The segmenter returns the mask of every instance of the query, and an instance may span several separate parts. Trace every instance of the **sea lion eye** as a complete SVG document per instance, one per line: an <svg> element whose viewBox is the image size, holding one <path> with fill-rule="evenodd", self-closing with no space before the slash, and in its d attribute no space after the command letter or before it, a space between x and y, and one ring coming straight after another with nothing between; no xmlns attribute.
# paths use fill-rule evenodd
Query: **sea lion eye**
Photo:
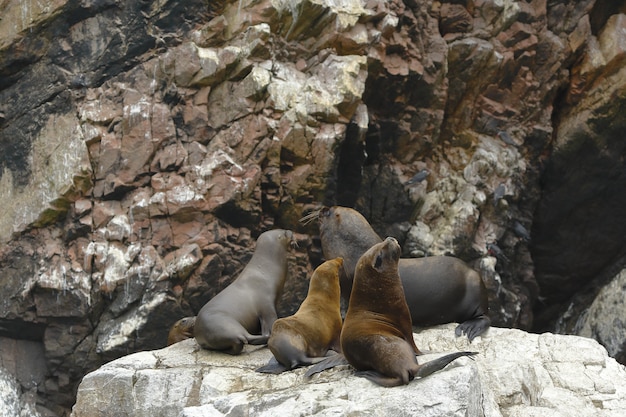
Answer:
<svg viewBox="0 0 626 417"><path fill-rule="evenodd" d="M378 269L382 266L383 260L382 255L379 253L376 257L374 264L374 268L377 269Z"/></svg>
<svg viewBox="0 0 626 417"><path fill-rule="evenodd" d="M328 217L330 214L330 208L328 207L323 207L320 211L320 215L323 216Z"/></svg>

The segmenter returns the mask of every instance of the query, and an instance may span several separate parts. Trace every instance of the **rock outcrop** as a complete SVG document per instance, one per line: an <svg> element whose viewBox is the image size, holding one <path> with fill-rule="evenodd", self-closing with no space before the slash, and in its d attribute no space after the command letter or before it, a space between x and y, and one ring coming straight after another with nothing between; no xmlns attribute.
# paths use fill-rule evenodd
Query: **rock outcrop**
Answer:
<svg viewBox="0 0 626 417"><path fill-rule="evenodd" d="M494 328L470 345L463 339L454 339L454 326L450 325L422 331L414 335L417 346L431 352L419 358L422 363L434 358L439 353L469 348L479 352L474 361L466 358L455 361L442 371L400 387L385 388L353 375L354 370L345 366L321 373L305 381L303 368L278 375L258 374L253 369L266 363L271 356L268 348L247 348L241 356L235 356L202 350L194 340L187 340L161 350L136 353L109 363L85 377L79 388L77 402L72 411L72 417L141 416L193 416L334 415L338 416L361 415L392 416L400 415L490 417L513 416L621 416L626 410L626 369L607 355L605 349L595 341L580 337L549 334L536 335L517 330Z"/></svg>
<svg viewBox="0 0 626 417"><path fill-rule="evenodd" d="M0 220L0 330L2 359L14 364L18 350L4 346L28 345L38 383L34 388L16 375L24 393L33 392L41 414L67 415L81 377L106 362L136 351L164 347L168 327L179 318L197 313L203 304L235 278L251 255L256 235L275 226L296 231L300 246L290 257L290 274L279 309L281 316L293 313L306 294L307 278L322 259L315 224L301 225L297 219L322 203L357 207L381 235L393 235L401 242L406 256L456 254L479 270L488 288L492 321L499 326L570 332L585 327L577 322L604 286L622 270L626 258L623 213L625 184L622 133L625 123L624 6L608 0L552 1L291 0L79 1L56 0L48 4L11 0L0 3ZM609 344L614 357L624 358L624 348L599 331L586 332Z"/></svg>
<svg viewBox="0 0 626 417"><path fill-rule="evenodd" d="M578 42L581 33L592 31L585 45L585 51L571 70L571 82L563 100L563 107L556 118L554 148L551 158L545 165L543 195L535 214L533 226L533 257L543 300L537 309L539 324L559 322L562 329L572 330L579 315L583 313L603 285L610 281L625 264L624 243L626 224L616 214L626 202L626 197L622 191L626 185L626 173L624 159L626 148L623 137L626 120L614 115L623 113L626 94L626 48L623 35L626 27L626 14L616 13L617 3L597 2L590 16L594 17L604 9L607 19L603 26L594 28L586 19L580 20L570 40Z"/></svg>
<svg viewBox="0 0 626 417"><path fill-rule="evenodd" d="M35 393L27 394L22 394L22 386L15 378L12 373L0 366L0 417L41 417L36 408L36 397Z"/></svg>
<svg viewBox="0 0 626 417"><path fill-rule="evenodd" d="M597 340L605 346L609 354L622 363L626 363L626 339L624 311L626 311L625 300L623 296L623 291L626 286L626 269L622 271L600 290L588 309L578 317L574 317L576 311L568 311L564 318L564 323L575 323L575 327L571 330L577 334ZM575 310L572 303L572 310Z"/></svg>

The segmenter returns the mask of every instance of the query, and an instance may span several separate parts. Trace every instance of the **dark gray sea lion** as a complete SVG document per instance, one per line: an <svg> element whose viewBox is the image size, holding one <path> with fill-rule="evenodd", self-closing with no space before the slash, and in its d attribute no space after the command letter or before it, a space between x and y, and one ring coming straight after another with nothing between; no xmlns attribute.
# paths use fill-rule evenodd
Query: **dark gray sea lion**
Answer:
<svg viewBox="0 0 626 417"><path fill-rule="evenodd" d="M244 344L261 345L267 343L272 326L277 318L276 303L284 285L287 273L287 257L288 249L295 244L292 231L277 229L264 232L259 236L253 256L239 276L228 286L203 306L197 316L194 327L194 335L200 346L206 349L217 350L232 354L240 354Z"/></svg>
<svg viewBox="0 0 626 417"><path fill-rule="evenodd" d="M470 341L487 330L491 322L488 316L488 304L486 288L479 274L458 258L446 256L434 256L423 258L402 258L399 262L399 271L413 325L423 327L454 322L460 323L455 330L456 335L466 334ZM325 207L306 217L319 219L320 235L323 254L326 259L340 257L344 258L344 273L341 277L341 292L344 299L349 299L357 260L372 246L382 241L364 217L358 211L346 207Z"/></svg>

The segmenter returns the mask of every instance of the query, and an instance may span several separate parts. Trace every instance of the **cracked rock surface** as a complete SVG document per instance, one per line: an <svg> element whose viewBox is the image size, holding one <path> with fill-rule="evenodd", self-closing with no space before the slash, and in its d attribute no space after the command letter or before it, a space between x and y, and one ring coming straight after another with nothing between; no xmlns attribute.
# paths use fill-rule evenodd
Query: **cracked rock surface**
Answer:
<svg viewBox="0 0 626 417"><path fill-rule="evenodd" d="M314 375L309 381L304 379L304 369L273 375L256 373L254 369L265 364L272 355L268 348L247 346L242 355L236 356L202 350L194 340L183 341L161 350L136 353L109 363L85 377L79 388L77 402L72 411L72 417L92 416L97 417L128 415L141 416L174 416L295 415L367 415L386 416L409 415L438 416L483 416L487 417L540 415L547 416L620 416L626 411L626 387L620 383L626 376L626 370L612 358L608 357L604 348L593 340L580 337L549 334L538 335L511 329L493 328L470 344L465 340L454 338L454 325L447 325L417 332L414 336L417 346L428 353L417 358L421 364L441 354L462 349L479 352L475 359L461 358L435 374L392 389L378 386L363 378L356 377L352 368L343 366Z"/></svg>

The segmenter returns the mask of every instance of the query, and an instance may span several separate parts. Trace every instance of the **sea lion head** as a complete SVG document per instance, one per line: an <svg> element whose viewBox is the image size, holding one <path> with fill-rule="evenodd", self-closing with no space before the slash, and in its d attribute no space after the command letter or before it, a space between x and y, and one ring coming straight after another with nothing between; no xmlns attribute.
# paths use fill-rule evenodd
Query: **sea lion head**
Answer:
<svg viewBox="0 0 626 417"><path fill-rule="evenodd" d="M380 238L363 215L356 210L351 208L338 206L322 207L319 211L318 218L320 234L323 249L327 258L333 258L337 256L343 257L345 261L355 258L354 263L358 260L358 257L375 244L381 241ZM349 267L354 267L354 265L349 265ZM344 251L349 253L343 254Z"/></svg>
<svg viewBox="0 0 626 417"><path fill-rule="evenodd" d="M194 337L193 331L196 319L196 316L190 316L179 320L173 325L168 335L167 345L170 345L186 339Z"/></svg>
<svg viewBox="0 0 626 417"><path fill-rule="evenodd" d="M374 245L363 254L356 265L353 287L351 291L349 309L353 307L353 300L356 306L385 314L390 306L398 306L405 311L409 321L410 317L398 271L398 263L400 258L401 248L395 237L387 237L384 241Z"/></svg>
<svg viewBox="0 0 626 417"><path fill-rule="evenodd" d="M358 211L348 207L336 206L324 206L312 212L302 218L301 222L306 223L317 220L319 228L322 251L325 258L332 259L341 256L344 260L340 278L342 297L347 300L350 296L355 267L361 255L381 240L369 223Z"/></svg>
<svg viewBox="0 0 626 417"><path fill-rule="evenodd" d="M264 232L260 235L257 240L257 247L261 244L274 242L278 244L279 247L286 249L293 248L297 247L297 242L295 238L294 234L291 230L279 229L275 229Z"/></svg>
<svg viewBox="0 0 626 417"><path fill-rule="evenodd" d="M384 241L373 246L362 256L357 265L357 270L360 268L367 268L372 269L381 274L394 273L397 275L398 265L401 252L401 248L397 240L392 237L387 237Z"/></svg>
<svg viewBox="0 0 626 417"><path fill-rule="evenodd" d="M316 268L310 282L310 288L326 293L336 294L337 298L337 302L339 302L340 285L339 283L340 271L342 271L343 265L343 258L339 257L323 263Z"/></svg>

